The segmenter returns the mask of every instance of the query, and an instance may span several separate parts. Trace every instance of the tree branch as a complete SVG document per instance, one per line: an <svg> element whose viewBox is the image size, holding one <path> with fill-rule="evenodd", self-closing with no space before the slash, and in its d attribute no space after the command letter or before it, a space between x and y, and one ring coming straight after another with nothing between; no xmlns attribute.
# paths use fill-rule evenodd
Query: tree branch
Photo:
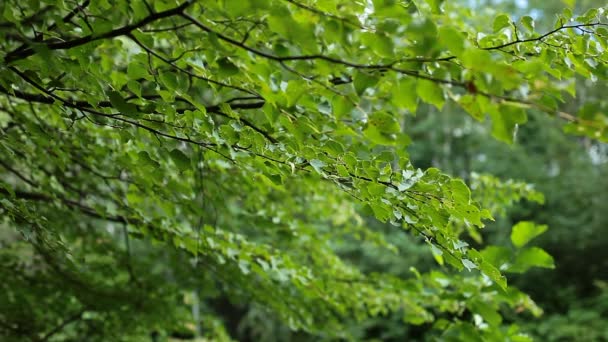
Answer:
<svg viewBox="0 0 608 342"><path fill-rule="evenodd" d="M47 341L54 335L62 330L68 325L72 323L81 319L83 314L86 310L85 309L81 309L81 310L67 318L63 321L57 326L41 337L38 341L41 342Z"/></svg>
<svg viewBox="0 0 608 342"><path fill-rule="evenodd" d="M157 20L177 15L181 13L195 1L193 0L187 0L179 6L168 10L152 14L135 23L112 30L102 34L92 34L79 38L62 42L54 42L42 43L48 50L62 50L77 47L94 41L126 35L134 30L151 23ZM28 47L28 48L15 50L7 54L4 59L5 63L9 64L28 57L36 53L34 48Z"/></svg>
<svg viewBox="0 0 608 342"><path fill-rule="evenodd" d="M596 22L596 23L583 24L571 25L561 25L557 28L539 36L534 38L522 39L517 39L513 41L495 46L483 48L481 49L485 50L496 50L511 46L517 44L521 43L541 41L547 37L560 31L564 29L573 28L591 27L600 26L608 26L608 24Z"/></svg>
<svg viewBox="0 0 608 342"><path fill-rule="evenodd" d="M47 104L55 103L57 99L51 97L38 94L33 94L15 90L12 90L14 94L12 94L1 86L0 87L0 92L31 102ZM244 125L249 127L261 134L268 140L273 143L279 142L267 132L253 124L252 122L245 118L238 118ZM257 101L259 102L244 103L228 104L232 110L245 109L258 109L263 107L265 103L264 101ZM70 104L64 101L64 104L81 110L87 109L94 109L87 101L69 101ZM231 118L230 116L222 111L220 105L212 105L210 106L206 106L206 112L220 115L227 118ZM108 101L102 101L97 104L98 107L105 108L113 108L112 104ZM141 97L150 100L161 97L158 95L145 95ZM176 98L177 101L185 102L190 104L186 99L180 98ZM127 101L136 97L131 97L124 99ZM187 109L182 109L181 112L182 112ZM115 115L113 114L104 114L107 115ZM195 109L194 107L189 109Z"/></svg>

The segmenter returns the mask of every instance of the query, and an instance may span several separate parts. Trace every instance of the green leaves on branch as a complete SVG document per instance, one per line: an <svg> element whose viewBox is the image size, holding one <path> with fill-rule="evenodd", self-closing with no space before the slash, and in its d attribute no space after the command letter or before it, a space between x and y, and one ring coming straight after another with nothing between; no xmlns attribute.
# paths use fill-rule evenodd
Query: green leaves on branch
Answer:
<svg viewBox="0 0 608 342"><path fill-rule="evenodd" d="M382 145L394 145L397 141L397 137L401 132L401 128L395 117L387 113L381 112L377 112L368 117L367 126L364 130L365 136L370 139L371 142Z"/></svg>
<svg viewBox="0 0 608 342"><path fill-rule="evenodd" d="M553 258L545 251L538 247L525 247L531 240L545 232L548 226L542 225L537 225L531 222L523 221L512 227L511 240L515 248L513 251L505 247L492 246L488 247L481 251L483 258L504 272L523 273L532 267L551 268L555 267Z"/></svg>
<svg viewBox="0 0 608 342"><path fill-rule="evenodd" d="M493 136L510 144L532 109L568 120L567 131L606 140L608 128L604 103L585 106L575 114L562 112L564 98L574 95L575 76L594 82L606 79L606 23L601 11L591 11L570 21L570 14L564 14L553 31L537 33L531 16L515 22L505 13L486 20L488 26L478 31L473 18L455 2L374 0L371 4L354 1L166 1L128 2L86 1L77 9L71 1L60 1L42 9L36 1L7 0L1 3L0 137L3 223L20 234L8 236L12 244L29 246L27 252L10 254L10 267L35 260L45 263L40 272L71 267L81 260L80 273L60 302L107 319L108 330L130 320L123 311L99 312L81 291L95 283L128 300L134 292L143 297L129 308L163 315L144 324L167 332L173 322L163 316L181 317L192 308L175 299L196 289L207 306L220 294L276 315L286 326L326 339L356 339L346 335L345 322L406 311L405 320L414 324L433 321L437 312L448 318L434 321L448 337L506 340L497 310L499 304L516 307L524 295L506 299L497 294L497 287L513 294L501 272L522 272L531 267L553 267L553 259L541 249L527 245L547 228L524 222L515 226L511 238L515 248L489 247L479 252L460 238L465 231L481 244L479 229L522 197L542 204L543 196L526 184L499 180L488 175L471 176L470 184L433 168L421 171L408 157L408 115L426 115L429 108L452 111L455 102L479 122L491 118ZM480 270L463 275L433 271L403 280L388 272L366 273L338 250L347 238L386 246L385 230L369 228L371 217L425 240L438 262L452 265L455 270ZM466 307L480 316L492 329L478 329L453 309ZM30 298L16 282L9 298ZM109 259L107 266L91 268L87 261ZM54 328L46 324L32 335L38 338ZM54 323L74 314L55 308L62 314ZM40 279L55 279L47 271Z"/></svg>

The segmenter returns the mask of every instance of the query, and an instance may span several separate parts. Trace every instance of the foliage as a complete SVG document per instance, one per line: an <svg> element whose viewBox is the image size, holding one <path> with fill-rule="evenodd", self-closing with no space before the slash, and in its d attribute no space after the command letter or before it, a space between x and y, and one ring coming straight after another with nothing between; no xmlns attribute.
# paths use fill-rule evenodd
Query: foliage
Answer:
<svg viewBox="0 0 608 342"><path fill-rule="evenodd" d="M532 269L522 276L513 273L508 275L509 283L527 292L544 311L542 318L534 320L518 315L506 315L505 319L515 320L540 341L558 340L558 336L565 339L576 334L566 320L579 322L578 326L585 327L585 335L579 329L578 336L588 336L587 340L602 340L605 312L600 304L603 300L600 284L606 280L607 254L604 246L608 243L603 213L608 210L606 196L606 145L584 138L564 136L561 131L561 123L537 114L531 115L531 121L519 129L516 143L510 146L494 141L481 124L477 124L468 118L450 113L432 113L416 119L412 126L418 141L425 142L411 147L411 157L414 164L425 165L429 161L434 161L433 165L457 174L463 169L494 174L501 178L511 177L535 184L534 188L544 193L544 205L524 200L505 212L505 216L497 215L496 221L479 233L484 241L502 246L511 245L510 226L521 220L540 222L550 227L548 232L530 242L544 249L554 258L555 269ZM602 84L590 89L583 82L576 86L590 101L602 97Z"/></svg>
<svg viewBox="0 0 608 342"><path fill-rule="evenodd" d="M227 318L239 314L245 304L281 322L292 331L319 339L362 338L345 326L374 317L397 313L409 324L431 324L446 340L528 340L514 324L503 323L502 310L541 312L528 296L508 284L502 272L522 272L533 266L553 267L553 259L539 247L523 246L547 228L526 221L514 226L512 251L502 247L474 248L461 233L465 232L480 243L479 230L493 217L522 197L541 202L542 196L523 183L498 181L490 176L472 177L471 190L462 180L431 167L422 169L413 164L406 149L411 142L405 122L423 108L459 106L479 122L491 118L493 136L509 144L530 112L542 112L569 121L566 131L608 141L604 101L589 103L569 114L559 107L566 93L575 96L575 78L606 79L606 18L604 9L592 9L577 17L566 10L548 31L536 32L531 16L515 21L505 14L477 21L470 9L442 1L375 1L371 2L230 0L206 3L193 1L85 1L77 6L71 1L2 1L0 88L2 245L0 273L7 280L3 285L0 333L32 340L83 338L91 340L156 338L183 334L225 339L236 330ZM409 275L365 269L344 256L339 242L351 238L390 254L400 250L382 231L369 228L369 215L423 240L439 264L453 267Z"/></svg>
<svg viewBox="0 0 608 342"><path fill-rule="evenodd" d="M555 314L547 317L541 321L529 326L529 330L535 335L540 336L547 340L576 340L599 341L608 339L608 329L604 323L606 315L608 312L608 297L606 294L606 283L597 285L602 288L602 293L598 296L591 299L585 299L581 301L574 300L569 311L563 314Z"/></svg>

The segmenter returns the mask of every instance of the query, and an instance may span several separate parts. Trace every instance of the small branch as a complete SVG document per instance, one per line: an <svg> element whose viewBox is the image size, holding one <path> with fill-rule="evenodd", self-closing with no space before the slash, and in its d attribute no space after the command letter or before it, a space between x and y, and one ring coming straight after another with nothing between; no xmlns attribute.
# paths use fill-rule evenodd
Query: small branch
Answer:
<svg viewBox="0 0 608 342"><path fill-rule="evenodd" d="M221 40L250 52L256 55L278 62L302 60L321 60L357 69L368 70L376 70L383 71L390 70L416 78L429 80L438 83L464 86L464 83L448 80L435 78L427 75L421 74L416 71L395 68L394 65L401 61L397 61L387 64L362 64L351 62L320 54L309 55L279 56L253 48L219 32L213 30L200 22L186 13L180 13L180 15L190 21L196 26L202 30L209 33L214 34ZM447 60L451 59L449 56L441 60Z"/></svg>
<svg viewBox="0 0 608 342"><path fill-rule="evenodd" d="M86 0L80 5L78 5L71 11L61 20L65 23L66 23L72 20L73 17L78 13L82 11L90 4L90 0ZM53 23L50 27L49 25L48 31L53 30L57 27L57 23Z"/></svg>
<svg viewBox="0 0 608 342"><path fill-rule="evenodd" d="M596 22L596 23L583 24L571 25L561 25L557 28L546 33L538 37L525 39L517 39L513 41L499 45L490 47L482 48L484 50L497 50L517 44L531 42L541 41L547 37L560 31L564 29L572 28L579 29L585 27L608 26L608 24Z"/></svg>
<svg viewBox="0 0 608 342"><path fill-rule="evenodd" d="M234 89L256 96L261 99L260 95L250 90L237 86L231 85L202 76L196 74L188 70L182 68L178 66L173 62L167 58L164 57L141 42L134 36L128 33L127 37L129 38L149 54L159 59L174 69L182 72L192 77L203 80L210 83L225 87Z"/></svg>
<svg viewBox="0 0 608 342"><path fill-rule="evenodd" d="M85 309L81 309L81 310L71 316L67 318L63 321L57 326L47 333L37 341L41 342L46 341L47 341L54 335L62 330L68 325L81 319L83 314L86 310Z"/></svg>
<svg viewBox="0 0 608 342"><path fill-rule="evenodd" d="M51 104L57 101L56 99L42 95L27 93L19 91L13 91L15 92L14 96L21 99L31 102L36 102L46 104ZM253 124L252 122L245 118L238 118L242 123L261 134L267 139L273 143L279 142L267 132ZM258 109L264 106L265 102L260 100L259 102L230 104L230 109ZM85 101L70 101L70 106L81 110L92 109L91 105ZM222 112L219 105L206 106L207 113L217 114L228 118L232 118L227 114ZM105 108L113 108L111 103L108 101L102 101L97 104L98 107ZM148 99L155 99L161 97L158 95L144 95L143 98ZM168 124L168 122L157 120L145 119L143 120ZM10 96L12 95L0 86L0 91ZM189 102L185 99L177 97L175 101ZM247 97L243 99L257 99L257 97ZM103 114L106 116L114 116L114 114ZM132 98L125 98L126 102ZM67 103L65 99L64 104ZM237 99L232 99L233 101Z"/></svg>
<svg viewBox="0 0 608 342"><path fill-rule="evenodd" d="M101 116L123 122L136 127L146 130L156 136L160 136L176 140L201 146L222 156L228 160L234 162L233 159L216 150L211 147L216 145L209 143L196 141L191 139L172 135L144 125L138 122L130 120L120 117L120 113L109 114L101 112L88 108L80 106L49 92L26 75L14 67L10 66L9 69L18 75L29 84L66 106L71 108L75 108L83 112L86 112L97 116Z"/></svg>
<svg viewBox="0 0 608 342"><path fill-rule="evenodd" d="M183 24L170 27L166 27L154 29L141 29L142 32L149 33L165 32L170 31L176 31L182 28L193 25L193 24L189 22Z"/></svg>
<svg viewBox="0 0 608 342"><path fill-rule="evenodd" d="M53 6L46 6L35 13L28 17L23 19L19 24L19 25L23 26L27 26L36 23L40 18L42 16L47 12L53 8ZM0 23L0 29L10 28L14 28L18 24L16 24L12 22L4 22Z"/></svg>
<svg viewBox="0 0 608 342"><path fill-rule="evenodd" d="M13 168L2 160L0 160L0 166L4 167L7 170L12 173L24 182L31 186L31 187L36 188L37 186L32 180L25 176L20 173L20 172Z"/></svg>
<svg viewBox="0 0 608 342"><path fill-rule="evenodd" d="M364 26L360 23L354 22L346 18L341 17L330 13L324 12L316 8L306 5L294 0L284 0L300 8L320 16L328 17L334 19L338 20L344 23L363 30L372 30L372 29Z"/></svg>

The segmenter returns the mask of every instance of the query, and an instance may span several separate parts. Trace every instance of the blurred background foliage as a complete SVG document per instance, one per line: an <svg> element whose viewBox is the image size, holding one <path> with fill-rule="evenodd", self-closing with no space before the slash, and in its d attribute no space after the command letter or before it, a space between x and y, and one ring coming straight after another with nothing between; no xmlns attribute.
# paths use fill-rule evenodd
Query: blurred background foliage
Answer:
<svg viewBox="0 0 608 342"><path fill-rule="evenodd" d="M608 230L606 213L608 209L608 179L607 146L587 139L563 135L561 125L541 115L531 115L529 123L519 129L515 144L511 146L493 140L481 126L469 118L448 109L444 112L418 116L411 124L426 144L415 144L410 149L411 157L422 167L433 165L465 178L471 172L490 173L501 179L511 178L535 185L536 189L545 195L545 203L541 205L527 201L517 203L483 231L484 241L502 246L509 238L510 227L518 221L526 220L548 225L552 234L543 235L535 241L555 258L556 269L534 269L519 277L510 276L510 281L532 297L544 311L543 318L536 320L513 318L537 336L538 340L573 340L600 341L608 339L608 328L605 323L608 316L606 281L608 277Z"/></svg>
<svg viewBox="0 0 608 342"><path fill-rule="evenodd" d="M436 167L470 182L472 173L488 173L503 180L513 179L534 185L545 197L544 204L527 201L518 202L482 231L484 242L501 246L508 242L511 226L523 220L549 225L551 233L542 235L535 243L550 253L555 261L556 269L534 268L522 276L510 275L509 281L531 297L545 311L540 318L506 316L539 341L608 341L608 225L608 145L584 138L563 134L564 124L542 115L530 114L528 123L519 128L514 144L510 146L491 138L489 124L480 124L453 106L447 106L440 112L430 106L418 108L418 114L406 126L416 144L412 144L409 149L413 164L420 168ZM538 27L551 27L556 14L564 10L564 5L572 5L579 14L599 3L593 0L567 1L521 0L517 1L485 0L473 0L468 2L475 11L507 12L517 16L530 15L534 17ZM379 259L371 256L367 262L374 267L397 268L407 259L405 263L423 269L433 262L430 252L411 238L401 236L390 238L404 253L396 260L387 260L383 265L374 265ZM578 107L582 102L605 103L605 95L608 90L605 84L580 81L576 84L577 99L570 98L563 109ZM421 336L430 337L414 328L405 332L397 319L374 322L384 327L393 340L422 340Z"/></svg>

